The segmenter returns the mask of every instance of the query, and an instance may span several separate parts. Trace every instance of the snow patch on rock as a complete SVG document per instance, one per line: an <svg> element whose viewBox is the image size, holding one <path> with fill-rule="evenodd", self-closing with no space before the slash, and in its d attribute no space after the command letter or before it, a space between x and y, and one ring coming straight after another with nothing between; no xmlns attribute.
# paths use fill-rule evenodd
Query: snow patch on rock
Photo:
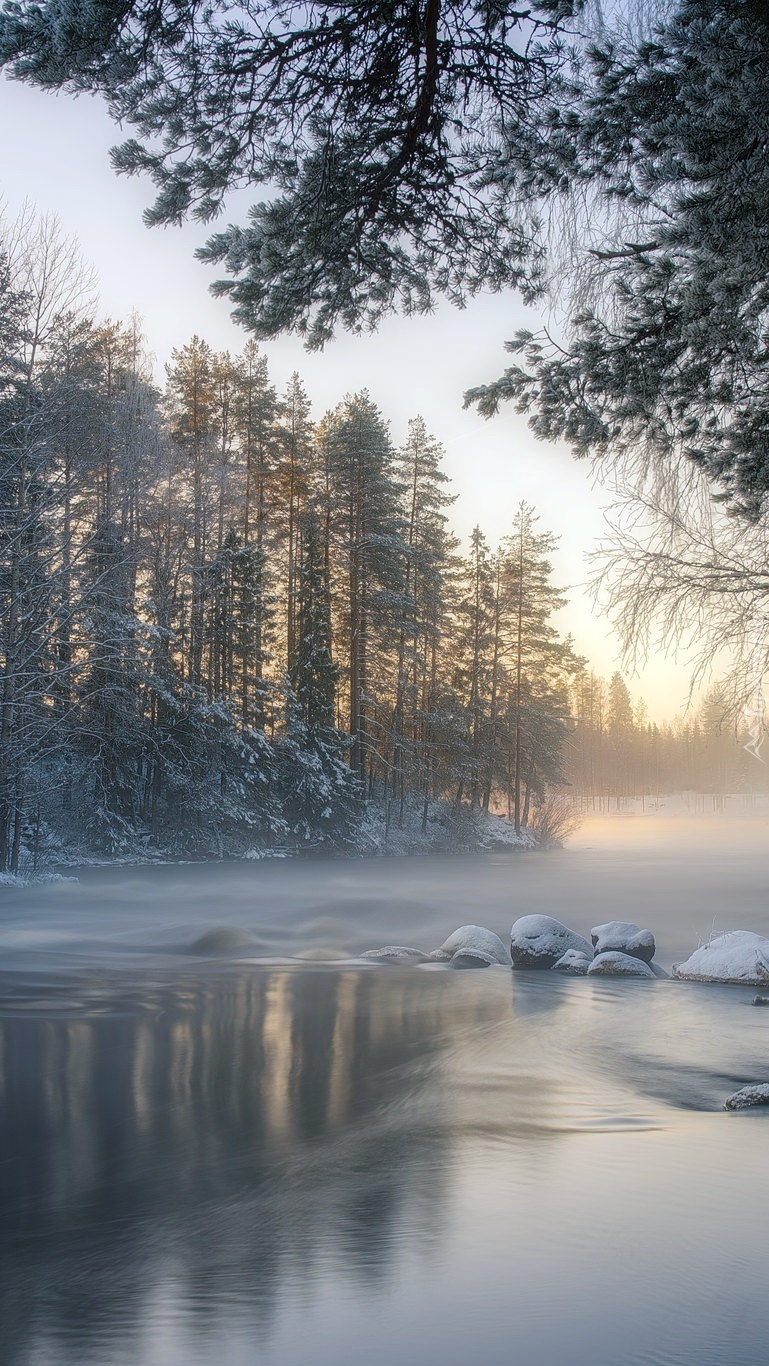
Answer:
<svg viewBox="0 0 769 1366"><path fill-rule="evenodd" d="M673 976L680 979L710 982L761 985L769 984L769 939L748 931L736 930L719 935L697 950L682 964L673 966Z"/></svg>
<svg viewBox="0 0 769 1366"><path fill-rule="evenodd" d="M389 945L381 948L365 951L359 957L365 961L376 962L393 965L406 965L426 962L429 956L421 950L407 946Z"/></svg>
<svg viewBox="0 0 769 1366"><path fill-rule="evenodd" d="M605 952L597 955L590 964L588 968L588 975L596 975L614 977L631 977L655 979L655 974L649 965L638 958L622 952Z"/></svg>
<svg viewBox="0 0 769 1366"><path fill-rule="evenodd" d="M654 935L650 931L630 922L615 921L594 927L591 931L591 939L597 955L606 952L620 952L637 958L650 964L656 951Z"/></svg>
<svg viewBox="0 0 769 1366"><path fill-rule="evenodd" d="M581 976L587 974L591 961L590 957L586 953L573 949L568 949L553 966L552 970L563 974Z"/></svg>
<svg viewBox="0 0 769 1366"><path fill-rule="evenodd" d="M738 1110L762 1106L769 1106L769 1083L760 1083L746 1086L731 1095L724 1103L724 1109L731 1110Z"/></svg>
<svg viewBox="0 0 769 1366"><path fill-rule="evenodd" d="M545 915L534 914L521 917L511 927L511 955L513 966L520 969L530 968L539 969L551 968L570 949L584 954L590 960L593 956L593 948L587 939L573 931L556 919Z"/></svg>
<svg viewBox="0 0 769 1366"><path fill-rule="evenodd" d="M430 957L437 961L449 961L460 951L479 952L489 956L492 962L510 966L510 956L501 938L495 933L484 927L472 924L466 924L454 931Z"/></svg>
<svg viewBox="0 0 769 1366"><path fill-rule="evenodd" d="M481 950L466 948L460 948L453 956L448 965L452 969L477 969L490 967L498 964L498 960Z"/></svg>

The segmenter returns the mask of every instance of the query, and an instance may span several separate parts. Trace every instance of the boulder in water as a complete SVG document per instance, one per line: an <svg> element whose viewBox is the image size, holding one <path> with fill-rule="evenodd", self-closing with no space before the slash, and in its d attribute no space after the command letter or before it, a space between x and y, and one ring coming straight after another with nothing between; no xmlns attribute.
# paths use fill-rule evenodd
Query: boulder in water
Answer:
<svg viewBox="0 0 769 1366"><path fill-rule="evenodd" d="M381 948L366 951L359 955L363 960L391 965L404 966L429 961L429 955L418 949L404 946L389 945Z"/></svg>
<svg viewBox="0 0 769 1366"><path fill-rule="evenodd" d="M451 934L438 949L432 952L429 956L436 961L451 961L459 950L468 950L489 955L493 963L498 963L506 966L510 966L510 957L503 942L497 934L481 926L469 924L460 927Z"/></svg>
<svg viewBox="0 0 769 1366"><path fill-rule="evenodd" d="M552 970L568 975L586 975L592 959L585 953L574 949L568 949L553 966Z"/></svg>
<svg viewBox="0 0 769 1366"><path fill-rule="evenodd" d="M193 954L208 955L243 954L253 953L264 947L246 932L234 927L218 926L199 936L189 947L188 952Z"/></svg>
<svg viewBox="0 0 769 1366"><path fill-rule="evenodd" d="M597 955L590 964L588 968L588 975L596 975L614 977L630 977L652 979L656 977L651 967L640 959L629 954L618 952L606 952Z"/></svg>
<svg viewBox="0 0 769 1366"><path fill-rule="evenodd" d="M724 1108L728 1110L738 1110L763 1106L769 1106L769 1083L759 1083L746 1086L731 1095L724 1103Z"/></svg>
<svg viewBox="0 0 769 1366"><path fill-rule="evenodd" d="M736 930L719 935L697 950L682 964L674 966L673 975L678 979L731 984L766 985L769 981L769 939L748 931Z"/></svg>
<svg viewBox="0 0 769 1366"><path fill-rule="evenodd" d="M553 967L567 951L572 950L582 953L590 960L593 956L592 946L587 939L573 931L559 921L546 915L533 914L519 918L511 927L511 955L513 967L519 969L545 969Z"/></svg>
<svg viewBox="0 0 769 1366"><path fill-rule="evenodd" d="M474 969L485 968L498 964L498 960L482 950L469 948L460 948L453 955L448 964L451 969Z"/></svg>
<svg viewBox="0 0 769 1366"><path fill-rule="evenodd" d="M654 957L656 946L652 932L629 922L614 921L594 927L591 931L591 938L596 954L607 952L620 952L640 959L650 964Z"/></svg>

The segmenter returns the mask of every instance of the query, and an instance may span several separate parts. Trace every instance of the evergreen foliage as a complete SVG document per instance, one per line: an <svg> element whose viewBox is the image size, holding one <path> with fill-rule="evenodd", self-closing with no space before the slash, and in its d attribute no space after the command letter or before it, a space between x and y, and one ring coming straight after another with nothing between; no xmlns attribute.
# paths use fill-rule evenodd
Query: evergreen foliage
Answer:
<svg viewBox="0 0 769 1366"><path fill-rule="evenodd" d="M576 453L620 464L641 482L651 468L693 460L737 511L757 517L769 488L769 400L765 378L767 277L769 19L763 0L673 0L652 8L634 0L605 13L597 0L542 0L524 7L511 3L366 0L335 6L247 0L235 10L185 0L77 5L56 0L6 0L0 12L0 61L13 76L49 88L101 92L116 119L137 133L113 154L118 170L150 172L159 191L148 221L176 223L190 213L207 222L221 210L229 190L246 182L261 190L248 222L216 233L201 254L227 272L214 288L232 300L237 318L260 339L294 328L313 346L322 345L336 326L370 329L387 310L430 311L438 294L460 303L480 288L520 287L529 298L544 288L547 271L545 244L569 236L574 257L549 263L567 281L567 319L562 335L520 333L508 346L522 360L468 397L489 414L506 398L528 413L539 436L568 439Z"/></svg>
<svg viewBox="0 0 769 1366"><path fill-rule="evenodd" d="M83 854L131 856L146 852L222 857L315 847L362 848L379 824L383 834L421 822L424 833L439 814L512 808L523 825L531 796L560 781L565 687L575 657L548 621L563 599L551 585L550 538L536 535L530 510L520 511L510 542L491 552L478 529L465 562L447 524L451 503L439 445L416 417L400 450L394 448L386 421L366 391L346 398L316 424L297 375L279 401L263 354L250 342L241 356L218 355L198 336L174 352L163 396L152 385L137 324L95 323L88 308L76 309L64 275L56 283L68 305L60 315L43 289L16 291L9 265L0 276L0 866L12 870L50 835ZM25 260L25 284L35 283L33 252Z"/></svg>
<svg viewBox="0 0 769 1366"><path fill-rule="evenodd" d="M471 391L467 398L488 415L504 400L512 400L542 439L566 438L577 455L596 457L621 466L640 482L654 466L669 467L682 457L698 464L736 511L758 516L769 488L769 398L766 382L769 178L765 153L769 131L769 12L754 0L680 0L666 9L650 36L634 37L631 29L603 34L573 78L571 94L552 104L527 154L543 185L590 195L591 214L580 221L582 239L572 275L577 291L565 338L520 332L507 348L521 359L495 383Z"/></svg>
<svg viewBox="0 0 769 1366"><path fill-rule="evenodd" d="M531 284L537 253L527 200L489 179L501 127L510 138L525 125L560 67L559 27L575 7L571 0L537 0L537 4L456 0L360 0L336 6L247 0L235 10L188 0L138 0L134 3L61 4L59 0L7 0L0 15L0 59L15 76L48 87L101 92L116 120L137 130L112 156L122 172L149 172L159 191L148 222L179 222L188 212L207 222L220 211L229 188L244 183L269 189L252 208L249 223L214 235L202 255L224 263L229 275L216 287L232 299L238 319L261 339L294 327L314 346L322 345L338 322L349 328L369 327L396 304L412 312L430 310L435 293L460 301L483 285Z"/></svg>

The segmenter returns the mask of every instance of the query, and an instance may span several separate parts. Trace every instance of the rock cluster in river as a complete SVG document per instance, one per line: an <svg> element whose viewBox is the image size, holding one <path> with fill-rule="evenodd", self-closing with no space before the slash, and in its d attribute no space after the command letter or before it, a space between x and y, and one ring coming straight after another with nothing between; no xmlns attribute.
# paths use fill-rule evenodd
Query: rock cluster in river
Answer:
<svg viewBox="0 0 769 1366"><path fill-rule="evenodd" d="M367 950L359 956L362 961L401 966L413 964L443 964L458 970L511 965L515 969L553 970L568 975L581 975L647 978L666 975L651 962L656 947L652 933L628 922L609 922L591 930L591 942L553 917L533 913L520 918L512 925L510 954L496 933L482 926L467 924L458 928L437 948L428 954L419 949L396 945Z"/></svg>
<svg viewBox="0 0 769 1366"><path fill-rule="evenodd" d="M439 947L428 954L421 950L404 946L389 946L365 951L359 956L363 961L401 966L413 964L442 964L455 969L478 969L497 965L510 966L510 959L504 944L498 935L484 927L468 924L458 928Z"/></svg>
<svg viewBox="0 0 769 1366"><path fill-rule="evenodd" d="M591 942L553 917L542 915L528 915L516 920L511 929L511 958L514 969L551 969L567 975L580 975L649 978L665 974L651 963L656 949L654 937L650 931L628 922L614 921L594 927L591 931Z"/></svg>

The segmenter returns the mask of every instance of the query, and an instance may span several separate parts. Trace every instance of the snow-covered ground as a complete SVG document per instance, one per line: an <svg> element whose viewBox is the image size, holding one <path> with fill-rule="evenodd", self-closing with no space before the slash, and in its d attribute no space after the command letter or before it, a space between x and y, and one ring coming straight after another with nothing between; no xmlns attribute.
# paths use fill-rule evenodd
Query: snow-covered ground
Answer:
<svg viewBox="0 0 769 1366"><path fill-rule="evenodd" d="M394 819L387 831L380 809L371 806L362 824L357 852L365 854L399 856L413 854L445 852L466 853L503 847L529 849L536 847L537 840L533 830L523 830L519 836L510 822L500 816L480 811L472 813L465 809L458 813L449 805L435 801L429 804L426 828L422 829L422 805L407 808L402 826Z"/></svg>

